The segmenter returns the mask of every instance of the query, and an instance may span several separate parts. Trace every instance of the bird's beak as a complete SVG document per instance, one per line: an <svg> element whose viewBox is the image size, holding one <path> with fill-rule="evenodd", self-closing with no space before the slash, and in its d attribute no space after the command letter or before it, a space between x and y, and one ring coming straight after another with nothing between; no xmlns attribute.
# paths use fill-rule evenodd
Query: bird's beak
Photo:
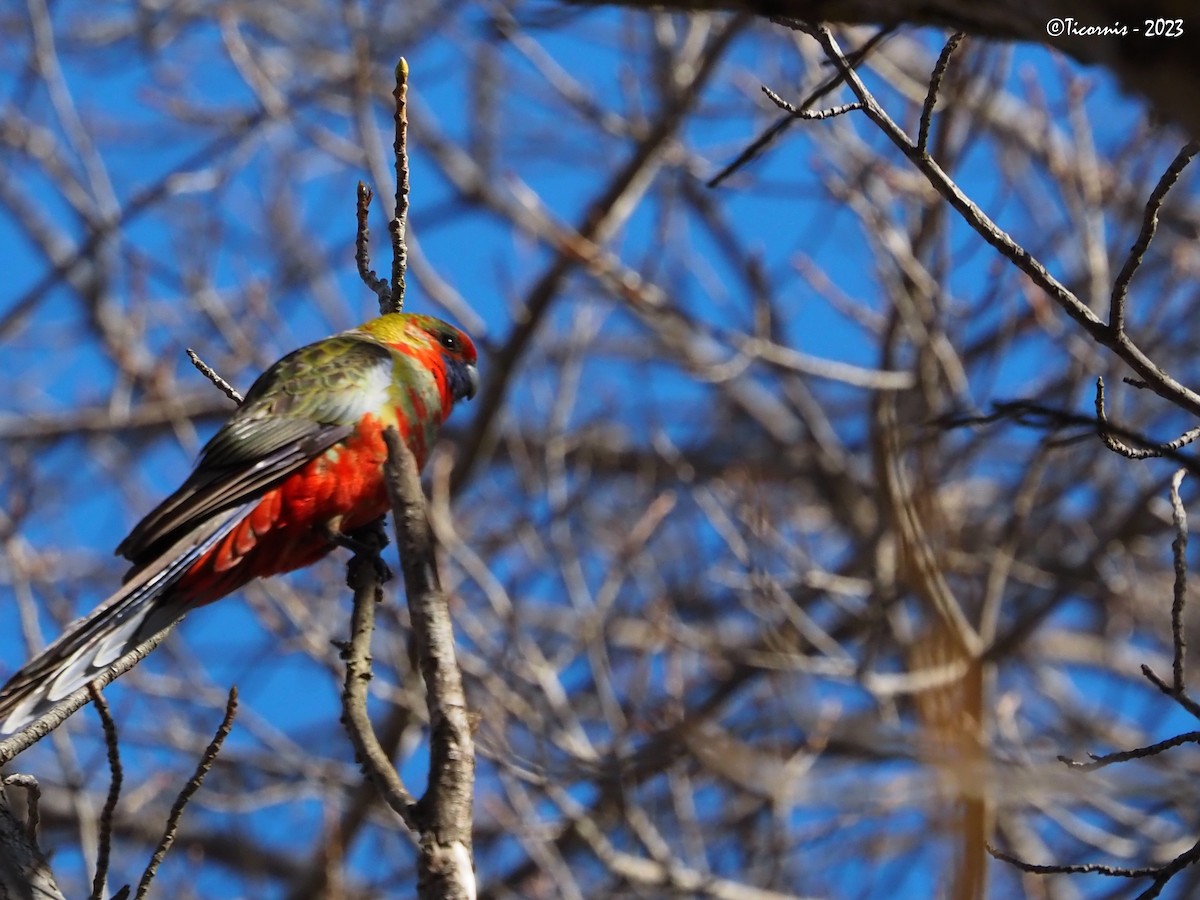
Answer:
<svg viewBox="0 0 1200 900"><path fill-rule="evenodd" d="M477 367L473 364L467 364L465 368L467 379L467 383L464 392L464 397L468 400L473 399L477 392L479 387L479 379Z"/></svg>

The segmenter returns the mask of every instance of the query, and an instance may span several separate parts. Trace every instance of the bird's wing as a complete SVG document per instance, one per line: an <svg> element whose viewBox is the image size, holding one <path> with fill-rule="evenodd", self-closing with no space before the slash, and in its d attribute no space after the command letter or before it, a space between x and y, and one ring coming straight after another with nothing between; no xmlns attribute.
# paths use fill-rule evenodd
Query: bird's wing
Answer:
<svg viewBox="0 0 1200 900"><path fill-rule="evenodd" d="M143 519L115 551L138 564L144 564L218 512L244 504L262 494L322 452L350 435L365 412L377 408L392 376L393 356L387 349L371 341L344 334L310 345L284 357L259 377L234 415L207 444L193 473L180 488Z"/></svg>

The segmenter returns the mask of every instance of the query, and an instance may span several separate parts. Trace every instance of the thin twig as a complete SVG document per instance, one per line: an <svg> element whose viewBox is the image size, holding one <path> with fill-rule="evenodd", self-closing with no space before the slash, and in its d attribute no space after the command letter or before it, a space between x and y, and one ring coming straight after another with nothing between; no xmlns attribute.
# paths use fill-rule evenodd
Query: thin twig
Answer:
<svg viewBox="0 0 1200 900"><path fill-rule="evenodd" d="M1167 750L1186 744L1200 744L1200 730L1180 734L1168 739L1138 748L1101 755L1089 754L1089 761L1082 762L1060 754L1057 759L1073 769L1084 771L1092 771L1126 761L1156 756Z"/></svg>
<svg viewBox="0 0 1200 900"><path fill-rule="evenodd" d="M858 68L898 30L896 25L883 26L865 41L859 48L848 51L844 56L852 68ZM810 93L801 106L806 108L831 93L846 80L841 72L836 71ZM773 16L770 21L793 30L802 30L800 21L786 16Z"/></svg>
<svg viewBox="0 0 1200 900"><path fill-rule="evenodd" d="M1175 874L1200 860L1200 841L1190 848L1177 856L1169 863L1159 869L1150 887L1137 896L1136 900L1152 900L1160 895L1162 890Z"/></svg>
<svg viewBox="0 0 1200 900"><path fill-rule="evenodd" d="M828 108L823 110L810 110L799 108L784 99L774 91L765 85L761 85L760 89L774 104L795 118L807 120L821 120L830 118L863 108L862 104L856 102Z"/></svg>
<svg viewBox="0 0 1200 900"><path fill-rule="evenodd" d="M1090 417L1068 410L1048 406L1032 400L1018 399L1007 401L993 401L991 412L984 414L946 414L931 420L929 424L936 427L951 428L991 424L1000 421L1012 421L1027 427L1055 431L1074 426L1085 427L1095 431L1103 438L1105 434L1154 447L1156 451L1150 456L1165 458L1177 463L1193 474L1200 475L1200 460L1181 452L1181 448L1200 436L1200 428L1193 429L1173 441L1156 444L1144 435L1113 423L1106 418ZM1120 450L1115 450L1123 455L1128 455Z"/></svg>
<svg viewBox="0 0 1200 900"><path fill-rule="evenodd" d="M389 311L401 311L405 302L407 257L406 234L410 187L407 148L407 109L408 65L402 56L395 67L395 85L393 96L395 103L395 129L394 150L396 174L395 213L389 225L392 242L391 294Z"/></svg>
<svg viewBox="0 0 1200 900"><path fill-rule="evenodd" d="M1119 336L1124 332L1125 306L1129 284L1140 265L1157 229L1158 215L1166 196L1190 161L1200 150L1200 141L1193 140L1184 145L1158 181L1146 204L1141 228L1137 239L1132 246L1123 266L1114 283L1110 303L1109 327L1115 336Z"/></svg>
<svg viewBox="0 0 1200 900"><path fill-rule="evenodd" d="M158 869L175 839L182 814L190 799L200 787L219 754L222 745L232 728L238 706L236 686L231 686L229 693L224 716L212 740L206 748L192 776L182 789L170 811L162 838L142 876L135 895L135 900L142 900L146 895Z"/></svg>
<svg viewBox="0 0 1200 900"><path fill-rule="evenodd" d="M187 347L186 352L193 365L209 380L227 396L239 405L243 402L243 395L226 381L211 367L204 362L193 349Z"/></svg>
<svg viewBox="0 0 1200 900"><path fill-rule="evenodd" d="M1171 441L1159 445L1160 453L1164 455L1167 453L1176 451L1200 438L1200 427L1194 427L1183 434L1179 437Z"/></svg>
<svg viewBox="0 0 1200 900"><path fill-rule="evenodd" d="M1155 451L1151 456L1169 456L1193 443L1196 438L1200 438L1200 425L1189 429L1173 440L1166 440L1161 444L1153 444ZM1150 386L1141 379L1124 376L1121 380L1132 388L1140 390L1145 390ZM1099 390L1103 390L1103 384L1098 385ZM1103 403L1103 397L1099 400Z"/></svg>
<svg viewBox="0 0 1200 900"><path fill-rule="evenodd" d="M928 153L927 147L932 117L936 104L941 84L948 67L951 57L965 36L965 32L956 32L948 39L941 52L932 72L920 119L917 149L922 153Z"/></svg>
<svg viewBox="0 0 1200 900"><path fill-rule="evenodd" d="M1134 878L1155 875L1160 871L1158 867L1136 868L1127 868L1098 864L1087 864L1071 865L1059 864L1041 865L1030 863L1000 850L991 844L986 844L986 850L995 858L1008 863L1023 871L1036 874L1098 874L1115 877Z"/></svg>
<svg viewBox="0 0 1200 900"><path fill-rule="evenodd" d="M986 849L993 857L1013 865L1023 871L1036 874L1096 874L1110 877L1135 878L1155 876L1150 886L1136 896L1135 900L1152 900L1160 895L1162 890L1175 874L1200 860L1200 841L1165 865L1158 867L1129 868L1095 864L1073 865L1035 865L1003 852L989 844Z"/></svg>
<svg viewBox="0 0 1200 900"><path fill-rule="evenodd" d="M1162 457L1163 453L1159 450L1151 447L1135 448L1118 439L1109 426L1105 404L1105 388L1103 378L1097 377L1094 406L1095 406L1097 426L1097 434L1108 449L1120 455L1133 460Z"/></svg>
<svg viewBox="0 0 1200 900"><path fill-rule="evenodd" d="M117 729L106 700L94 683L88 683L89 693L102 724L111 778L109 789L100 817L96 867L93 880L91 900L100 900L103 894L108 871L111 852L113 819L123 783L123 771L120 759Z"/></svg>
<svg viewBox="0 0 1200 900"><path fill-rule="evenodd" d="M736 158L717 173L705 185L710 188L715 188L758 156L798 119L810 118L796 113L806 109L844 82L846 76L836 71L832 76L820 85L799 104L794 106L790 104L789 115L776 121L740 152ZM892 26L876 32L857 52L848 55L854 66L860 65L895 30ZM798 24L789 19L777 17L772 20L787 27L796 29ZM815 118L826 118L829 116L818 116Z"/></svg>
<svg viewBox="0 0 1200 900"><path fill-rule="evenodd" d="M361 180L357 184L355 259L360 278L369 289L377 295L381 310L391 309L391 292L387 280L379 277L370 266L369 245L369 210L373 195L371 189Z"/></svg>
<svg viewBox="0 0 1200 900"><path fill-rule="evenodd" d="M1200 719L1200 705L1185 692L1176 691L1173 683L1168 683L1154 672L1150 665L1142 664L1141 669L1143 676L1163 693L1171 698L1195 718Z"/></svg>

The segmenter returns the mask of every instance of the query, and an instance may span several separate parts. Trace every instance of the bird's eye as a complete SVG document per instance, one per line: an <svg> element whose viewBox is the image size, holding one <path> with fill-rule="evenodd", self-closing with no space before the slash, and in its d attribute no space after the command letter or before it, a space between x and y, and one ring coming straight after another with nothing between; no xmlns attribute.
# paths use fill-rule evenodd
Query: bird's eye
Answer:
<svg viewBox="0 0 1200 900"><path fill-rule="evenodd" d="M442 346L446 349L452 351L458 351L460 348L460 343L456 335L447 332L441 334L439 339Z"/></svg>

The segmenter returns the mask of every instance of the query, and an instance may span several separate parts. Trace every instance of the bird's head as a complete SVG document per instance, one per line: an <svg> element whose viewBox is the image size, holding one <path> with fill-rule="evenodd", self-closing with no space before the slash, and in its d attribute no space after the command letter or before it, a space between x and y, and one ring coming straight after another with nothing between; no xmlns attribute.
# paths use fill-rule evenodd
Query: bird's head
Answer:
<svg viewBox="0 0 1200 900"><path fill-rule="evenodd" d="M455 400L472 399L478 388L477 353L474 343L466 333L442 320L428 315L407 313L390 313L364 323L354 330L368 334L397 351L416 355L437 357L443 362L451 394Z"/></svg>

